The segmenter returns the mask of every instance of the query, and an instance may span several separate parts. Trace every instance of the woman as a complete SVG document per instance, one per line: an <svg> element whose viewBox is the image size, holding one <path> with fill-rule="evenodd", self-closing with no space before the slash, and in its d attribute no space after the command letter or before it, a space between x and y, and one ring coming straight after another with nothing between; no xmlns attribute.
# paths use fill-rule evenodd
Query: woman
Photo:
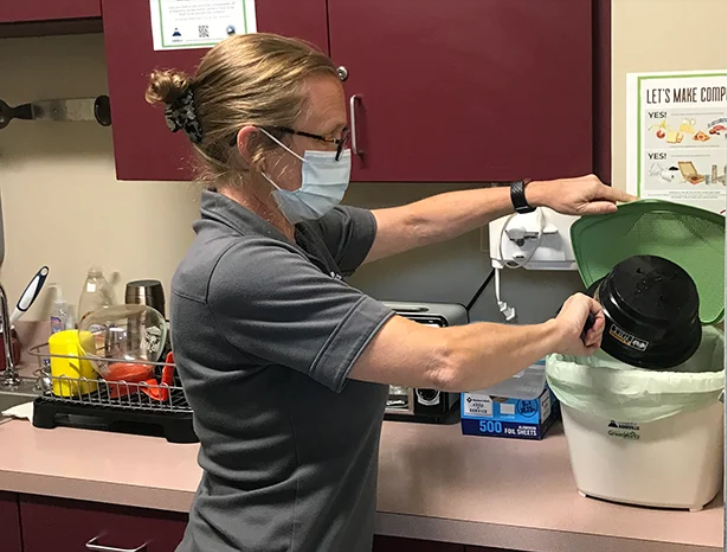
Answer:
<svg viewBox="0 0 727 552"><path fill-rule="evenodd" d="M334 65L327 57L297 41L264 33L228 38L206 54L194 78L168 70L153 73L146 98L152 103L164 103L170 129L186 131L200 157L201 177L209 184L201 199L201 220L194 225L197 237L173 278L171 312L176 359L195 418L195 427L201 441L200 463L204 470L181 552L259 552L368 551L372 543L379 438L388 384L462 391L486 387L509 377L551 352L588 355L598 348L605 321L597 303L580 294L569 299L556 319L531 327L480 323L443 329L431 328L394 315L387 307L341 281L361 264L462 234L513 211L511 191L505 188L473 190L440 195L403 207L372 212L338 205L348 185L351 161L343 90ZM601 213L616 210L615 202L631 198L591 177L517 185L512 196L523 207L544 205L563 213ZM584 342L579 338L589 312L597 317Z"/></svg>

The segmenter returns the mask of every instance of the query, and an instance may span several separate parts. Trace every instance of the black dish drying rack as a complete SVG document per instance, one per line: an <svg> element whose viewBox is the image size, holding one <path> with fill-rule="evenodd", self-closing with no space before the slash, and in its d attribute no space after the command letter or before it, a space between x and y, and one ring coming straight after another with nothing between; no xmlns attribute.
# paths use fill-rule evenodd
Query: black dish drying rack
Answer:
<svg viewBox="0 0 727 552"><path fill-rule="evenodd" d="M161 383L163 368L175 366L165 362L151 362L143 360L124 360L87 356L75 356L51 354L47 343L29 348L29 353L38 359L39 367L38 373L41 383L42 395L34 400L33 418L32 422L35 427L50 429L60 426L157 436L161 436L174 443L197 443L198 439L193 428L193 415L176 371L172 385ZM90 362L94 365L117 362L152 366L156 383L116 381L83 377L55 376L51 374L50 365L53 358Z"/></svg>

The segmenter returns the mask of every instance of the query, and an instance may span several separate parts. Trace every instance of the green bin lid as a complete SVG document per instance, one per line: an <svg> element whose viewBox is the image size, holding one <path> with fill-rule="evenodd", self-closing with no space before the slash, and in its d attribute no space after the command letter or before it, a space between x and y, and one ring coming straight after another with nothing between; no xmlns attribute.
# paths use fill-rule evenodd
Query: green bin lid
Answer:
<svg viewBox="0 0 727 552"><path fill-rule="evenodd" d="M698 289L700 301L700 319L704 325L719 323L724 317L725 267L725 218L718 214L691 206L658 200L642 200L621 205L616 213L597 216L584 216L571 226L571 237L576 261L583 282L588 287L606 275L616 264L634 255L653 255L665 258L679 265L691 275Z"/></svg>

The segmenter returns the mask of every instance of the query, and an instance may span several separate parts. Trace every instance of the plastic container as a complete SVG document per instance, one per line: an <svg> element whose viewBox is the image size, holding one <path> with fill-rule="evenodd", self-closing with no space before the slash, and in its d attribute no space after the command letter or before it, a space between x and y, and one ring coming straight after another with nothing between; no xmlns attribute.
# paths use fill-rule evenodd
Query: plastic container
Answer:
<svg viewBox="0 0 727 552"><path fill-rule="evenodd" d="M106 366L103 377L108 382L121 382L119 383L110 383L106 385L109 391L109 398L116 398L128 395L141 389L148 389L150 385L156 385L156 381L153 380L154 372L154 368L152 365L133 362L117 362L113 363L99 363ZM147 381L147 386L139 387L132 385Z"/></svg>
<svg viewBox="0 0 727 552"><path fill-rule="evenodd" d="M598 292L601 302L623 312L634 309L682 327L664 336L654 335L641 340L642 328L634 327L631 332L614 330L614 324L607 325L603 349L611 337L645 353L652 347L651 338L675 346L663 356L665 371L638 368L640 354L619 355L623 363L602 351L588 358L551 355L546 361L548 383L559 400L576 483L581 494L617 502L655 507L699 510L717 494L722 482L723 412L720 399L724 392L724 334L712 326L724 318L725 217L691 206L655 200L643 200L620 206L615 214L582 217L571 226L571 238L581 278L588 289L611 273L619 263L638 256L656 256L670 261L688 273L698 292L702 340L688 336L699 334L685 292L673 289L657 294L649 287L657 282L643 269L633 293L616 301ZM694 341L699 345L692 357L681 364L667 367L670 355L688 357ZM663 303L664 310L652 309L643 300ZM662 273L663 284L671 282L671 276ZM642 366L658 367L651 359ZM675 303L671 294L680 295Z"/></svg>
<svg viewBox="0 0 727 552"><path fill-rule="evenodd" d="M573 472L580 495L634 505L699 511L717 495L722 485L723 433L723 411L721 402L715 402L705 408L680 413L665 419L644 423L618 421L582 412L561 404L562 419L568 443Z"/></svg>
<svg viewBox="0 0 727 552"><path fill-rule="evenodd" d="M110 366L108 362L102 362L103 359L111 359L115 361L158 361L163 351L167 333L167 322L157 310L142 304L123 304L95 311L79 323L79 329L87 332L94 337L95 349L90 353L99 358L97 369L105 379L110 373Z"/></svg>
<svg viewBox="0 0 727 552"><path fill-rule="evenodd" d="M721 487L723 448L723 407L720 398L724 390L724 335L714 327L704 327L702 341L696 353L686 362L669 371L656 371L636 368L613 359L601 351L589 358L569 357L553 355L547 359L547 377L552 390L561 402L562 417L577 488L582 495L623 503L652 507L700 510L714 498Z"/></svg>
<svg viewBox="0 0 727 552"><path fill-rule="evenodd" d="M77 357L85 357L89 350L93 348L93 337L90 333L73 330L64 330L51 335L48 341L50 358L50 366L52 378L52 391L54 395L64 397L75 396L87 394L97 389L96 379L98 375L92 361L82 359ZM85 378L89 381L79 381L79 378Z"/></svg>
<svg viewBox="0 0 727 552"><path fill-rule="evenodd" d="M93 266L89 269L80 298L78 311L79 320L79 324L92 313L100 309L113 306L115 302L111 287L105 278L101 268Z"/></svg>
<svg viewBox="0 0 727 552"><path fill-rule="evenodd" d="M481 391L479 393L491 396L524 400L533 400L539 398L542 394L545 388L546 378L546 370L545 359L532 365L509 379Z"/></svg>
<svg viewBox="0 0 727 552"><path fill-rule="evenodd" d="M74 329L75 325L75 321L71 307L65 300L62 293L62 289L58 285L54 285L55 291L55 297L50 316L50 320L51 334L55 334L61 331Z"/></svg>

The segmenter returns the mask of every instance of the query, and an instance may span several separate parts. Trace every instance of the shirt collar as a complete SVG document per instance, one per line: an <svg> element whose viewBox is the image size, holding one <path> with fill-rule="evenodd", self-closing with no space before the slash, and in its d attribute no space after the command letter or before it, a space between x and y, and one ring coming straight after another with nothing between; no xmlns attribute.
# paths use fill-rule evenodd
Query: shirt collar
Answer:
<svg viewBox="0 0 727 552"><path fill-rule="evenodd" d="M317 266L327 275L330 271L328 264L321 259L319 249L313 246L315 236L309 224L305 222L300 223L295 226L295 241L292 245L289 239L273 225L237 202L220 193L206 189L201 195L200 206L202 220L213 221L224 225L241 235L262 235L285 243L292 246L311 262ZM338 272L331 272L332 276Z"/></svg>
<svg viewBox="0 0 727 552"><path fill-rule="evenodd" d="M202 191L200 203L201 216L203 220L212 220L224 224L242 235L261 234L288 242L287 238L273 225L237 202L220 193L209 190Z"/></svg>

